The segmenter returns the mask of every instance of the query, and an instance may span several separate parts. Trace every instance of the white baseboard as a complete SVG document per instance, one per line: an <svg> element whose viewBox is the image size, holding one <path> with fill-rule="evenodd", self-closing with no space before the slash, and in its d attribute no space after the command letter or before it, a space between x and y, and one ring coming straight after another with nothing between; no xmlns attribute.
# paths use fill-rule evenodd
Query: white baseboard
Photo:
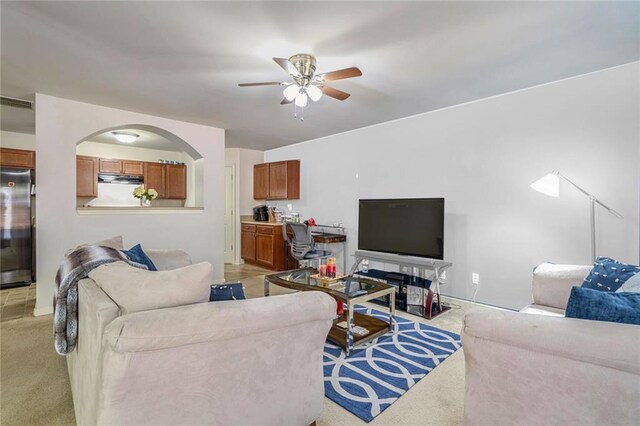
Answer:
<svg viewBox="0 0 640 426"><path fill-rule="evenodd" d="M45 306L43 307L36 307L33 312L34 317L35 316L41 316L51 314L53 313L53 307L51 306Z"/></svg>

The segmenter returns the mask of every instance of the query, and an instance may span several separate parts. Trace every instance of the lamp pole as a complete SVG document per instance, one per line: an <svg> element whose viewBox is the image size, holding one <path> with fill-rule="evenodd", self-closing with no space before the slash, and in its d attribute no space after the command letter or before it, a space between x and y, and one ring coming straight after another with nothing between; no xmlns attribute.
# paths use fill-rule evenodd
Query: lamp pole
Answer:
<svg viewBox="0 0 640 426"><path fill-rule="evenodd" d="M590 202L590 216L591 238L591 254L594 261L596 260L596 243L595 220L595 204L597 203L608 211L613 215L619 218L623 217L617 212L600 201L591 194L576 184L566 177L561 174L557 171L553 171L553 173L567 182L584 194L589 198Z"/></svg>

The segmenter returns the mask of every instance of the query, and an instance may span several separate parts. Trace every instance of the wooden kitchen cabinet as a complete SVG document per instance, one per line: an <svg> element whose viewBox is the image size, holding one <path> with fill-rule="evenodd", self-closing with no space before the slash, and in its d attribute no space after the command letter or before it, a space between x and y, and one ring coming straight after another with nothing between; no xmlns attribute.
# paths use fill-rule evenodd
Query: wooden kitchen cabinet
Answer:
<svg viewBox="0 0 640 426"><path fill-rule="evenodd" d="M119 174L123 173L122 172L122 160L118 160L99 158L99 173Z"/></svg>
<svg viewBox="0 0 640 426"><path fill-rule="evenodd" d="M257 226L257 230L255 239L256 253L256 262L269 268L273 268L275 265L274 240L275 238L273 234L273 226Z"/></svg>
<svg viewBox="0 0 640 426"><path fill-rule="evenodd" d="M282 236L282 224L277 224L259 225L242 223L241 230L241 255L246 263L254 264L266 268L277 271L281 271L285 269L285 247L284 240Z"/></svg>
<svg viewBox="0 0 640 426"><path fill-rule="evenodd" d="M187 186L186 165L177 165L167 164L165 174L165 198L170 199L187 199Z"/></svg>
<svg viewBox="0 0 640 426"><path fill-rule="evenodd" d="M98 197L98 177L99 159L94 157L82 156L76 156L76 179L77 197Z"/></svg>
<svg viewBox="0 0 640 426"><path fill-rule="evenodd" d="M17 149L5 148L0 148L0 166L5 167L20 167L24 168L35 169L35 151Z"/></svg>
<svg viewBox="0 0 640 426"><path fill-rule="evenodd" d="M126 175L143 175L144 171L143 162L141 161L136 161L122 160L122 173Z"/></svg>
<svg viewBox="0 0 640 426"><path fill-rule="evenodd" d="M146 189L154 189L157 191L159 199L165 198L165 170L166 172L165 164L157 163L145 162L143 166L144 181Z"/></svg>
<svg viewBox="0 0 640 426"><path fill-rule="evenodd" d="M288 160L286 161L260 164L254 166L254 199L279 200L295 200L300 199L300 160Z"/></svg>
<svg viewBox="0 0 640 426"><path fill-rule="evenodd" d="M242 224L241 231L241 257L248 263L255 261L256 257L256 232L255 234L256 226L254 225L250 225Z"/></svg>
<svg viewBox="0 0 640 426"><path fill-rule="evenodd" d="M265 163L261 164L254 165L254 199L259 200L263 200L269 197L269 163Z"/></svg>

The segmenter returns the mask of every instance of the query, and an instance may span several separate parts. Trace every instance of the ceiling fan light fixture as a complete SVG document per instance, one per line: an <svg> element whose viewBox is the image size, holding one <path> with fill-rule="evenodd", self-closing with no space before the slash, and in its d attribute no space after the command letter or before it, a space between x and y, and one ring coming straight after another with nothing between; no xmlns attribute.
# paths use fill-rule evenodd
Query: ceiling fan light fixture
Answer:
<svg viewBox="0 0 640 426"><path fill-rule="evenodd" d="M306 107L308 102L308 97L306 92L300 91L300 93L296 96L295 101L296 106L299 107Z"/></svg>
<svg viewBox="0 0 640 426"><path fill-rule="evenodd" d="M139 136L139 135L133 133L123 132L111 132L115 139L122 143L132 143L136 141Z"/></svg>
<svg viewBox="0 0 640 426"><path fill-rule="evenodd" d="M283 91L283 96L289 101L293 101L297 96L299 92L300 87L297 84L293 83L286 87Z"/></svg>
<svg viewBox="0 0 640 426"><path fill-rule="evenodd" d="M306 90L309 97L313 102L316 102L322 97L323 93L317 86L313 85L309 85Z"/></svg>

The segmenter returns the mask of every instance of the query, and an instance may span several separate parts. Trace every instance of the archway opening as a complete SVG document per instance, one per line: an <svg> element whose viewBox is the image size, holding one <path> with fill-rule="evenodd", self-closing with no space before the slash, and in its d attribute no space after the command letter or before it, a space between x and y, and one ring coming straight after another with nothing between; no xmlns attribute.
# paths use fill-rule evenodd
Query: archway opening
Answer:
<svg viewBox="0 0 640 426"><path fill-rule="evenodd" d="M145 125L130 124L100 130L77 142L76 151L76 207L123 208L121 207L203 207L203 156L184 140L170 132L156 127ZM150 195L151 201L145 204L146 196Z"/></svg>

